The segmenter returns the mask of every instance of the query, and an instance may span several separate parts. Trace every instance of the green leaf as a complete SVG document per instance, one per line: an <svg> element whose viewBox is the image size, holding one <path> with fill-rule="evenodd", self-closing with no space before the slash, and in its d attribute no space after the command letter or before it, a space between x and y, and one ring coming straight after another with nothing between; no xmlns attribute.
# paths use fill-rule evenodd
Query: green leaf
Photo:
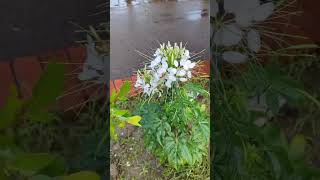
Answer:
<svg viewBox="0 0 320 180"><path fill-rule="evenodd" d="M64 66L61 64L53 63L49 63L45 72L44 72L35 86L33 90L33 94L32 98L29 103L29 107L32 112L36 112L40 109L44 109L48 107L51 103L55 102L57 97L60 95L63 89L64 81Z"/></svg>
<svg viewBox="0 0 320 180"><path fill-rule="evenodd" d="M140 128L141 124L139 124L140 120L141 120L141 116L131 116L133 117L128 117L127 119L127 123L131 124L135 126L139 126Z"/></svg>
<svg viewBox="0 0 320 180"><path fill-rule="evenodd" d="M122 116L128 113L129 111L128 110L124 110L114 109L114 111L113 111L116 116Z"/></svg>
<svg viewBox="0 0 320 180"><path fill-rule="evenodd" d="M289 155L289 159L293 161L301 160L304 156L306 145L307 143L303 135L296 135L292 140L289 146L289 150L288 155Z"/></svg>
<svg viewBox="0 0 320 180"><path fill-rule="evenodd" d="M125 99L131 88L131 85L129 81L125 81L121 88L120 89L118 96L120 100L121 98L121 100Z"/></svg>
<svg viewBox="0 0 320 180"><path fill-rule="evenodd" d="M31 176L36 174L41 170L45 168L54 160L55 160L56 156L51 154L45 153L23 153L18 155L17 155L16 159L12 162L8 164L8 168L14 171L17 171L21 173L26 176Z"/></svg>
<svg viewBox="0 0 320 180"><path fill-rule="evenodd" d="M192 157L192 156L187 146L185 145L187 144L181 144L180 147L181 154L183 158L184 159L186 160L188 164L192 165L193 160Z"/></svg>
<svg viewBox="0 0 320 180"><path fill-rule="evenodd" d="M12 87L11 90L11 94L8 98L7 100L7 104L0 110L0 130L2 130L9 127L13 124L14 124L16 120L16 116L19 112L22 106L23 102L18 98L18 94L16 88L17 87Z"/></svg>
<svg viewBox="0 0 320 180"><path fill-rule="evenodd" d="M80 172L79 172L72 174L71 175L62 177L62 180L100 180L100 179L99 175L94 172L88 171L82 171Z"/></svg>

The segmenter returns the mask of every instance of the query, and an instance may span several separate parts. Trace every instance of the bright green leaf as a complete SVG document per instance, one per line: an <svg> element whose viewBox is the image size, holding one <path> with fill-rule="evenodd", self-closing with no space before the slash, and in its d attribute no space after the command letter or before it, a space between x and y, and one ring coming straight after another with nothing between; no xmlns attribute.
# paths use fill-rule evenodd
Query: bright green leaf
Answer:
<svg viewBox="0 0 320 180"><path fill-rule="evenodd" d="M140 124L139 123L141 119L141 116L131 116L133 117L128 117L127 120L128 123L133 125L141 127L140 126L142 125Z"/></svg>
<svg viewBox="0 0 320 180"><path fill-rule="evenodd" d="M126 97L129 92L131 88L131 85L129 81L125 81L121 88L120 89L118 97L121 99L127 98Z"/></svg>

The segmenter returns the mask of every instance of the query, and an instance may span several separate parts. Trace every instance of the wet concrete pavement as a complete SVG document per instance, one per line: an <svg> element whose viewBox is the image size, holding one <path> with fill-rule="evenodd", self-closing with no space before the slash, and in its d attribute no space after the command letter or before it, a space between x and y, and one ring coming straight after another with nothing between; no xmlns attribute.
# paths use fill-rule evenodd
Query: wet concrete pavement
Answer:
<svg viewBox="0 0 320 180"><path fill-rule="evenodd" d="M205 49L206 50L202 57L204 59L208 59L209 55L209 36L210 32L209 23L209 0L195 0L173 1L157 1L150 3L137 3L135 0L132 5L127 6L125 2L121 0L119 5L117 0L111 2L111 20L110 24L111 36L111 61L110 63L111 67L110 78L114 79L131 75L136 70L140 67L143 67L143 64L146 60L137 53L136 50L146 53L146 49L150 52L150 50L158 47L158 42L165 42L169 40L172 42L187 42L187 48L192 52L198 52Z"/></svg>
<svg viewBox="0 0 320 180"><path fill-rule="evenodd" d="M78 40L82 40L86 37L86 33L74 33L81 28L73 24L77 24L87 29L89 25L96 25L102 22L106 22L107 16L108 13L96 15L95 14L105 9L98 7L106 1L104 0L56 0L52 1L32 0L11 0L9 1L0 1L0 61L10 60L18 57L31 56L36 55L45 51L54 51L68 46Z"/></svg>

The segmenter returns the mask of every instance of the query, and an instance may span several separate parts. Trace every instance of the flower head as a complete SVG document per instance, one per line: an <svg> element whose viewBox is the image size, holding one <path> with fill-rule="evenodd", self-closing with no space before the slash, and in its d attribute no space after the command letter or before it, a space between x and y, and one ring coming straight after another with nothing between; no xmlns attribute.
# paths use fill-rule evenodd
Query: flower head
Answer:
<svg viewBox="0 0 320 180"><path fill-rule="evenodd" d="M154 59L150 62L149 69L144 68L144 72L138 71L137 80L135 86L137 88L143 88L143 93L149 96L155 94L153 93L158 93L159 96L161 96L161 92L163 88L171 89L175 84L179 84L179 82L185 82L192 77L192 70L196 64L190 60L190 52L183 47L181 42L179 46L175 42L172 46L169 41L167 44L161 44L159 48L155 51L154 55Z"/></svg>

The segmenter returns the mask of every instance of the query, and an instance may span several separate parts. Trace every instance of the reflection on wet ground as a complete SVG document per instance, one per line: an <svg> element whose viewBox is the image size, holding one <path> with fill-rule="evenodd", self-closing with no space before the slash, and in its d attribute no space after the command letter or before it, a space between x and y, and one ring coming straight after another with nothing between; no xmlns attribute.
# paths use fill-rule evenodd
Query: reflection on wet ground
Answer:
<svg viewBox="0 0 320 180"><path fill-rule="evenodd" d="M158 42L165 42L169 40L173 42L187 42L187 48L194 52L198 52L202 50L206 49L205 55L203 53L203 58L208 59L209 55L209 35L210 31L209 26L209 19L208 15L209 11L209 0L153 0L152 2L142 1L132 1L128 4L126 0L111 0L111 7L111 78L113 79L131 75L137 68L141 67L145 59L138 55L137 50L144 52L147 50L158 47Z"/></svg>

